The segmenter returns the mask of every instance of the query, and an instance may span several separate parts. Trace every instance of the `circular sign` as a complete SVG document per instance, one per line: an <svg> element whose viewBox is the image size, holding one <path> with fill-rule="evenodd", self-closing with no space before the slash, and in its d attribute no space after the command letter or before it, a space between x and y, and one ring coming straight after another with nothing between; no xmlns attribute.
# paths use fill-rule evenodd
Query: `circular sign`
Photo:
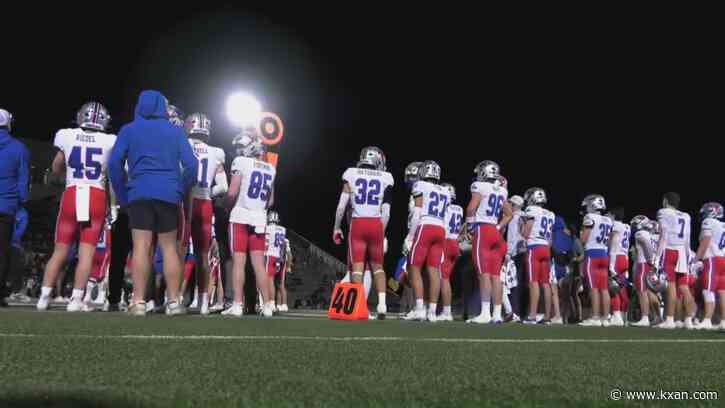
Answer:
<svg viewBox="0 0 725 408"><path fill-rule="evenodd" d="M276 114L269 112L262 112L258 127L259 135L261 135L263 143L271 146L279 144L282 141L284 132L284 127L281 119Z"/></svg>

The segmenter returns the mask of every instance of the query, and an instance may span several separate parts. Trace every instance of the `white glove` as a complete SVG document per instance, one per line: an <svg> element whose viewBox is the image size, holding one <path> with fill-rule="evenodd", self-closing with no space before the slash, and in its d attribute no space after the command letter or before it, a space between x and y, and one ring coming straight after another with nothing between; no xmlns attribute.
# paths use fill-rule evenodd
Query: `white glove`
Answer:
<svg viewBox="0 0 725 408"><path fill-rule="evenodd" d="M691 274L696 274L704 268L704 265L702 261L695 261L691 266Z"/></svg>
<svg viewBox="0 0 725 408"><path fill-rule="evenodd" d="M383 245L384 247L384 253L387 253L388 249L388 241L386 237L385 236Z"/></svg>
<svg viewBox="0 0 725 408"><path fill-rule="evenodd" d="M413 242L411 238L406 238L403 245L403 255L407 256L410 252L413 244Z"/></svg>
<svg viewBox="0 0 725 408"><path fill-rule="evenodd" d="M615 269L614 270L614 266L610 266L609 269L609 273L610 277L616 277L617 275L617 273Z"/></svg>
<svg viewBox="0 0 725 408"><path fill-rule="evenodd" d="M337 228L336 227L333 231L333 235L332 237L335 244L340 245L344 239L344 235L341 229Z"/></svg>

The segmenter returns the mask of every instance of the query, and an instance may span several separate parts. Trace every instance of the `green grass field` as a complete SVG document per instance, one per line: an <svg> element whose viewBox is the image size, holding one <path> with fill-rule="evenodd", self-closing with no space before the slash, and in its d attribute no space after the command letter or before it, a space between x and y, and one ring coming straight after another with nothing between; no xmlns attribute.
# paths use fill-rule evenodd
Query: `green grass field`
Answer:
<svg viewBox="0 0 725 408"><path fill-rule="evenodd" d="M276 318L269 320L193 316L132 318L120 313L69 314L62 312L39 313L28 309L0 309L0 407L112 407L154 406L177 407L352 406L439 407L572 406L630 406L633 402L612 401L609 396L614 387L626 391L718 391L722 400L636 403L653 406L724 406L725 390L725 332L664 331L627 328L533 327L514 324L499 326L471 326L460 322L431 325L393 320L364 322L340 322L317 318Z"/></svg>

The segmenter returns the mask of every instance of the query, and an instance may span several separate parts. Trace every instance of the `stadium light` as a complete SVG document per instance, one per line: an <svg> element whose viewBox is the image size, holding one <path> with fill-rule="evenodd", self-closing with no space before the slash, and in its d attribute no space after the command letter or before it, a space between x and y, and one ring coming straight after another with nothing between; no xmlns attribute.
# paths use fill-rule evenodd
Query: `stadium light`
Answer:
<svg viewBox="0 0 725 408"><path fill-rule="evenodd" d="M262 109L261 105L257 99L251 94L244 92L239 92L233 94L228 97L226 105L226 112L229 120L236 126L243 127L251 125L256 125L259 120Z"/></svg>

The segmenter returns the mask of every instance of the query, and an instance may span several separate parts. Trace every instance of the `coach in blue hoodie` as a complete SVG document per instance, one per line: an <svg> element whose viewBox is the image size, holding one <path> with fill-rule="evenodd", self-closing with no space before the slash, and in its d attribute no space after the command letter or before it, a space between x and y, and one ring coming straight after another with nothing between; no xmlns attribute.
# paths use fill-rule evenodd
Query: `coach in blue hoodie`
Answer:
<svg viewBox="0 0 725 408"><path fill-rule="evenodd" d="M10 135L12 115L8 112L0 108L0 306L6 306L4 299L7 294L5 289L10 257L11 243L15 222L15 214L23 203L27 201L29 193L29 153L25 146Z"/></svg>
<svg viewBox="0 0 725 408"><path fill-rule="evenodd" d="M145 310L144 293L150 270L150 254L153 235L157 234L164 261L164 272L166 277L169 301L167 314L178 314L184 311L177 302L182 266L177 252L176 235L179 207L185 200L197 178L198 162L183 129L172 125L168 119L166 98L157 91L147 90L140 94L135 111L135 119L120 130L108 164L110 180L120 206L127 208L133 243L133 265L134 297L131 312L136 315L143 315ZM127 173L124 169L125 164L129 165Z"/></svg>

